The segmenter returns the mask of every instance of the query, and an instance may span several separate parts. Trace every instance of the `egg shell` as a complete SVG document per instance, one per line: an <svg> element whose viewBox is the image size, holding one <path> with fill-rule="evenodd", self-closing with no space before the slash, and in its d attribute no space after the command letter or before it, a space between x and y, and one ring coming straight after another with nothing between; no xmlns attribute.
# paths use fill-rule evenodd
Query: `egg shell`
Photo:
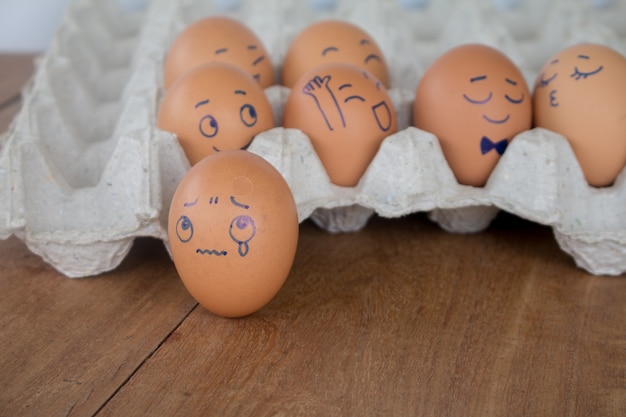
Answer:
<svg viewBox="0 0 626 417"><path fill-rule="evenodd" d="M270 55L261 41L252 30L238 20L224 16L210 16L198 20L187 26L175 39L169 49L164 64L164 86L167 90L174 82L178 78L191 69L202 64L215 61L230 63L241 68L258 81L263 88L267 87L275 83L274 69Z"/></svg>
<svg viewBox="0 0 626 417"><path fill-rule="evenodd" d="M435 134L440 141L445 157L459 183L479 187L483 186L511 140L519 133L531 128L532 116L532 99L523 75L511 60L494 48L480 44L464 44L451 49L439 56L427 70L417 88L413 111L413 122L416 127Z"/></svg>
<svg viewBox="0 0 626 417"><path fill-rule="evenodd" d="M373 37L360 27L352 23L336 19L325 19L308 26L298 34L290 44L283 62L281 74L281 84L292 88L303 74L320 65L332 62L340 62L352 64L364 68L376 76L386 87L390 86L390 77L386 59L383 52Z"/></svg>
<svg viewBox="0 0 626 417"><path fill-rule="evenodd" d="M296 206L289 187L279 172L261 157L246 151L235 150L221 152L206 158L190 169L178 186L171 202L168 220L168 233L171 252L176 268L183 283L193 297L206 309L216 314L227 317L236 317L248 315L260 309L272 299L283 285L291 269L297 246L299 226Z"/></svg>
<svg viewBox="0 0 626 417"><path fill-rule="evenodd" d="M397 131L397 118L393 103L383 84L374 75L359 67L344 63L328 63L313 69L304 74L292 89L286 101L283 118L283 127L299 129L308 135L331 181L336 185L350 187L355 186L376 154L384 138Z"/></svg>
<svg viewBox="0 0 626 417"><path fill-rule="evenodd" d="M536 126L548 129L565 136L571 145L587 181L592 186L601 187L611 185L626 163L626 58L618 52L607 46L589 43L570 46L551 57L542 68L536 80L533 97L534 121Z"/></svg>
<svg viewBox="0 0 626 417"><path fill-rule="evenodd" d="M195 68L177 80L167 92L161 103L157 119L157 127L175 133L184 150L187 157L192 165L209 155L222 150L243 149L248 147L256 134L274 127L274 118L272 108L262 88L242 70L232 65L220 62L212 62Z"/></svg>

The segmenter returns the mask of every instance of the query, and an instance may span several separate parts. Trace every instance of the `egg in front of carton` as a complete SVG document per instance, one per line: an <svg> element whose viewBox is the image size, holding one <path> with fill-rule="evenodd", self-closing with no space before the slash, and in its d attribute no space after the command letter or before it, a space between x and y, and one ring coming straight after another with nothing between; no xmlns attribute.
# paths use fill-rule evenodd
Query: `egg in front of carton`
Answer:
<svg viewBox="0 0 626 417"><path fill-rule="evenodd" d="M533 102L535 125L563 135L570 143L587 181L592 186L601 187L611 185L626 163L626 58L615 50L601 44L578 44L566 48L550 58L542 68L535 84Z"/></svg>
<svg viewBox="0 0 626 417"><path fill-rule="evenodd" d="M178 78L191 69L199 65L210 62L226 62L241 68L256 80L264 88L273 85L275 79L273 65L269 54L262 42L252 30L242 23L232 18L224 16L211 16L197 20L185 28L175 39L168 51L164 64L163 76L164 80L164 88L168 89Z"/></svg>
<svg viewBox="0 0 626 417"><path fill-rule="evenodd" d="M445 157L458 182L462 184L480 187L484 185L510 142L516 135L531 128L532 116L532 99L522 73L512 61L497 49L481 44L464 44L449 50L435 60L421 79L416 92L413 113L413 122L416 127L434 134L438 137Z"/></svg>
<svg viewBox="0 0 626 417"><path fill-rule="evenodd" d="M299 227L296 205L289 187L279 172L268 162L261 157L247 151L233 150L218 153L204 159L190 169L178 186L171 202L168 220L168 235L173 259L180 278L191 295L207 310L225 317L239 317L251 314L264 306L277 294L289 274L296 252Z"/></svg>
<svg viewBox="0 0 626 417"><path fill-rule="evenodd" d="M273 111L264 91L257 82L242 70L232 65L220 62L213 62L196 67L177 80L166 93L161 103L157 117L157 126L161 129L175 133L189 161L192 165L209 155L223 150L246 149L257 134L274 127Z"/></svg>

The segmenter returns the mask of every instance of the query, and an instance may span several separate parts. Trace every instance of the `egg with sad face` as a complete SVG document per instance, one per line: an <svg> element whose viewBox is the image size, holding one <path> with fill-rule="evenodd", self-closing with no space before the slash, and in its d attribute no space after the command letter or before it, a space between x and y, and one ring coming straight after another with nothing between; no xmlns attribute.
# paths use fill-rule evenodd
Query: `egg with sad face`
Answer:
<svg viewBox="0 0 626 417"><path fill-rule="evenodd" d="M171 202L168 220L169 245L176 268L183 283L192 296L206 309L216 314L227 317L238 317L250 314L260 309L276 295L288 276L296 251L299 226L296 206L289 187L281 175L271 164L255 154L238 149L215 154L206 158L191 168L179 184Z"/></svg>

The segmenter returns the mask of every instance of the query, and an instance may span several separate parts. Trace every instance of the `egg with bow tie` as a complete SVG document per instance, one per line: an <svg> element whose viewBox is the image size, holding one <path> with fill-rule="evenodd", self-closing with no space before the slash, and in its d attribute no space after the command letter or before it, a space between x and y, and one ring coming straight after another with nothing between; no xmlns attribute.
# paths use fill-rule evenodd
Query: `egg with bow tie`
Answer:
<svg viewBox="0 0 626 417"><path fill-rule="evenodd" d="M484 186L503 153L516 135L531 128L532 118L532 98L522 73L506 55L491 47L479 44L464 44L448 51L436 59L424 74L417 88L413 111L413 122L416 127L436 135L441 145L443 153L459 184L480 187Z"/></svg>

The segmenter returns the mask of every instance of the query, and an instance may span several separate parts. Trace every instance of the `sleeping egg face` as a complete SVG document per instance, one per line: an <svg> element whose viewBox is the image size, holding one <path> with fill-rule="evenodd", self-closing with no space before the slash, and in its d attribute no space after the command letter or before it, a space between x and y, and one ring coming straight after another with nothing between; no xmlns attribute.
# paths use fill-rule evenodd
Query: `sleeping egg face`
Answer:
<svg viewBox="0 0 626 417"><path fill-rule="evenodd" d="M382 51L374 39L363 29L346 21L330 19L320 21L309 26L299 33L290 45L286 54L282 68L281 80L282 84L291 88L304 73L320 65L333 62L341 62L356 65L372 73L385 87L389 87L389 73L386 60Z"/></svg>
<svg viewBox="0 0 626 417"><path fill-rule="evenodd" d="M418 85L413 111L413 122L416 127L434 134L438 137L445 157L458 182L462 184L480 187L484 185L509 143L518 133L531 128L532 116L532 98L522 74L512 61L496 49L481 44L465 44L454 48L443 54L429 67Z"/></svg>
<svg viewBox="0 0 626 417"><path fill-rule="evenodd" d="M250 314L260 309L275 296L284 283L291 269L297 246L299 225L296 205L289 187L279 172L268 161L250 152L234 150L219 153L206 158L191 168L179 184L171 201L168 220L168 237L173 260L181 280L192 296L206 309L216 314L227 317L238 317Z"/></svg>
<svg viewBox="0 0 626 417"><path fill-rule="evenodd" d="M304 74L292 89L286 103L283 118L283 127L300 129L308 136L328 175L331 182L337 185L349 187L356 185L376 154L383 140L397 131L397 120L393 104L382 82L369 72L351 64L339 63L330 63L318 67Z"/></svg>
<svg viewBox="0 0 626 417"><path fill-rule="evenodd" d="M534 119L536 126L548 129L564 136L570 143L588 183L593 186L600 187L611 185L626 163L626 58L611 48L597 44L578 44L565 49L550 58L542 68L536 80L533 97Z"/></svg>
<svg viewBox="0 0 626 417"><path fill-rule="evenodd" d="M260 85L240 69L229 64L218 62L213 62L195 68L176 81L166 93L160 105L156 125L161 129L175 133L191 165L212 154L223 150L246 149L257 134L274 127L274 118L270 103Z"/></svg>
<svg viewBox="0 0 626 417"><path fill-rule="evenodd" d="M176 79L191 69L202 64L215 61L229 63L242 69L251 76L264 88L274 85L274 69L268 52L262 42L248 27L236 20L225 16L211 16L196 21L185 28L176 38L169 49L164 64L164 88L168 89Z"/></svg>

